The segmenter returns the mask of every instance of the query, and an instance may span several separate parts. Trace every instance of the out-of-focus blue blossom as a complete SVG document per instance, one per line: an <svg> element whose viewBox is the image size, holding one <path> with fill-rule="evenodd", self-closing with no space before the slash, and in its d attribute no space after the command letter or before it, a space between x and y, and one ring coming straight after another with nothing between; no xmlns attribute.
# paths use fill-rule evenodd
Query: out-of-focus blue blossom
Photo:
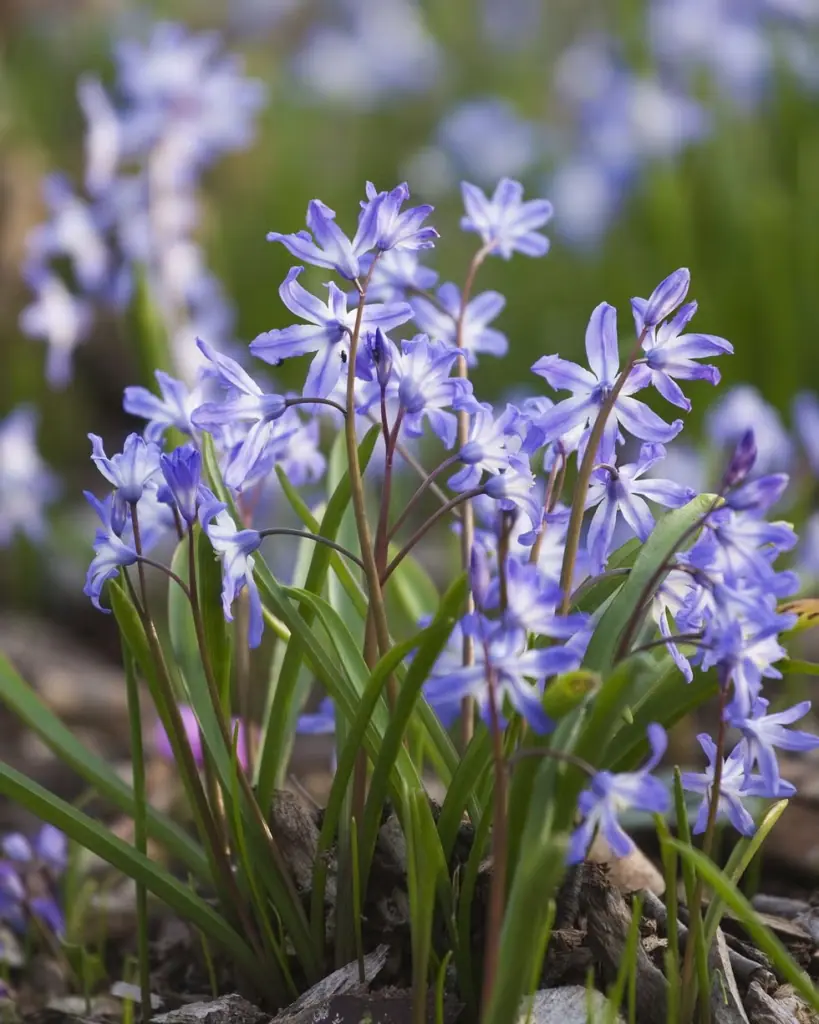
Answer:
<svg viewBox="0 0 819 1024"><path fill-rule="evenodd" d="M618 821L618 814L626 809L633 808L652 813L664 814L669 809L670 799L666 787L649 773L657 766L665 751L667 743L666 733L659 724L653 723L646 730L652 754L639 771L615 774L608 771L600 771L595 774L589 787L581 793L577 807L584 820L572 835L567 859L569 863L577 863L583 859L598 828L616 857L624 857L634 849L634 843L623 830Z"/></svg>
<svg viewBox="0 0 819 1024"><path fill-rule="evenodd" d="M135 564L138 558L130 528L117 531L112 525L112 516L113 500L110 496L104 503L88 492L84 492L86 498L97 514L102 524L97 530L93 544L94 556L88 570L83 592L99 611L108 612L99 603L103 587L108 580L119 575L119 568Z"/></svg>
<svg viewBox="0 0 819 1024"><path fill-rule="evenodd" d="M747 762L747 746L744 742L737 745L723 762L716 819L727 818L742 835L753 835L757 826L742 801L749 797L783 798L793 795L795 787L782 780L772 789L760 775L750 774ZM703 773L683 772L681 778L683 789L703 796L692 831L697 835L706 831L716 769L717 748L712 738L704 732L697 737L709 764Z"/></svg>
<svg viewBox="0 0 819 1024"><path fill-rule="evenodd" d="M558 212L555 222L555 231L573 246L589 248L598 243L613 220L619 208L626 183L624 176L612 173L589 155L580 155L560 164L548 181L547 190Z"/></svg>
<svg viewBox="0 0 819 1024"><path fill-rule="evenodd" d="M753 430L749 429L739 439L723 476L723 486L724 490L736 487L743 482L751 471L757 458L757 452ZM733 503L731 507L737 507Z"/></svg>
<svg viewBox="0 0 819 1024"><path fill-rule="evenodd" d="M641 479L649 470L666 456L664 446L657 444L642 445L637 462L616 467L605 465L595 470L588 492L586 508L597 507L588 529L587 545L594 573L604 569L611 547L618 515L622 517L636 537L645 543L654 528L655 521L645 499L668 508L680 508L695 496L694 490L668 480L653 478Z"/></svg>
<svg viewBox="0 0 819 1024"><path fill-rule="evenodd" d="M461 228L465 231L477 233L490 254L509 260L515 251L531 257L544 256L549 250L549 240L538 231L551 219L553 210L551 202L544 199L523 201L523 185L509 178L503 178L497 186L490 200L479 187L463 181L461 188L466 215L461 219Z"/></svg>
<svg viewBox="0 0 819 1024"><path fill-rule="evenodd" d="M202 735L194 710L190 705L182 704L179 709L183 727L195 764L201 768L204 763L204 749ZM247 734L244 721L239 718L232 718L230 724L232 738L236 737L236 752L239 765L244 771L248 770L248 753ZM167 732L162 722L158 720L154 728L153 742L156 753L166 761L174 761L173 749Z"/></svg>
<svg viewBox="0 0 819 1024"><path fill-rule="evenodd" d="M469 666L459 666L444 672L436 665L424 691L425 698L435 706L443 721L450 721L457 715L462 699L467 696L473 697L480 715L487 724L490 720L490 692L486 674L493 673L498 715L504 720L503 705L506 699L536 733L541 734L551 731L553 725L542 707L542 685L544 679L577 667L578 661L574 654L561 646L527 651L525 637L519 630L496 629L485 642L475 641L476 664Z"/></svg>
<svg viewBox="0 0 819 1024"><path fill-rule="evenodd" d="M251 344L251 351L260 358L275 365L285 358L312 353L316 353L309 369L304 388L304 397L326 397L332 390L341 375L349 354L349 339L357 317L356 307L349 309L347 296L331 281L328 285L329 298L327 304L305 290L296 280L304 267L293 267L278 291L283 303L293 313L305 320L307 324L269 331L259 335ZM385 332L408 321L412 316L411 307L405 303L371 303L364 306L361 331L368 334L380 326Z"/></svg>
<svg viewBox="0 0 819 1024"><path fill-rule="evenodd" d="M50 260L63 257L69 260L80 287L85 291L93 294L104 288L110 279L111 269L111 257L102 232L99 214L75 194L64 175L54 174L45 179L43 185L44 197L51 216L50 220L32 230L28 236L26 267L34 269L44 268Z"/></svg>
<svg viewBox="0 0 819 1024"><path fill-rule="evenodd" d="M28 276L28 282L35 294L35 301L22 310L19 319L19 325L22 332L29 337L43 341L47 344L46 367L45 373L48 383L55 388L64 388L71 379L71 368L74 351L88 336L92 323L92 310L90 304L70 291L61 279L49 270L39 268L31 271Z"/></svg>
<svg viewBox="0 0 819 1024"><path fill-rule="evenodd" d="M331 698L325 697L320 703L315 712L306 712L299 715L296 725L296 733L306 735L335 735L335 717L334 706Z"/></svg>
<svg viewBox="0 0 819 1024"><path fill-rule="evenodd" d="M334 23L317 22L293 62L294 73L306 91L322 101L363 109L371 109L402 95L425 92L434 86L442 67L442 55L436 42L426 27L420 7L414 0L342 0Z"/></svg>
<svg viewBox="0 0 819 1024"><path fill-rule="evenodd" d="M585 345L591 371L555 355L542 357L532 367L533 371L546 379L554 389L572 391L572 397L562 401L545 411L536 424L543 431L545 442L569 437L572 443L583 448L599 411L615 383L620 371L617 331L617 315L614 307L604 302L597 306L593 312L586 331ZM680 419L668 424L642 402L632 396L649 382L650 372L644 364L632 368L607 420L601 441L598 457L601 462L609 463L614 461L620 426L645 442L666 443L673 439L683 427Z"/></svg>
<svg viewBox="0 0 819 1024"><path fill-rule="evenodd" d="M503 612L503 621L510 629L520 629L529 634L567 640L585 625L588 617L584 614L560 615L556 611L562 597L562 592L556 579L546 576L538 566L516 558L509 558L505 566L506 580L506 607ZM489 589L486 602L488 608L500 607L500 582L496 577Z"/></svg>
<svg viewBox="0 0 819 1024"><path fill-rule="evenodd" d="M546 15L543 6L538 0L482 0L482 27L487 40L494 46L503 51L523 50L536 36Z"/></svg>
<svg viewBox="0 0 819 1024"><path fill-rule="evenodd" d="M4 860L0 860L0 918L19 934L24 934L32 916L59 940L65 935L65 918L58 899L57 883L65 870L67 862L67 843L65 835L51 825L43 825L32 843L20 833L8 833L1 842Z"/></svg>
<svg viewBox="0 0 819 1024"><path fill-rule="evenodd" d="M433 143L417 152L406 166L408 176L428 195L438 195L452 190L462 178L466 178L484 186L491 186L502 177L519 178L532 169L542 154L541 130L536 124L521 117L510 103L499 97L471 99L455 107L446 114L438 125Z"/></svg>
<svg viewBox="0 0 819 1024"><path fill-rule="evenodd" d="M35 543L42 541L47 533L45 510L57 497L60 489L57 477L49 468L40 455L36 445L37 414L30 406L20 405L0 422L0 548L9 545L18 531Z"/></svg>
<svg viewBox="0 0 819 1024"><path fill-rule="evenodd" d="M463 314L461 325L461 345L469 366L477 365L477 356L484 353L500 357L506 354L508 347L508 339L504 334L488 325L504 310L506 299L497 291L486 291L476 296L468 302ZM435 340L443 340L453 344L457 341L457 326L461 311L461 290L453 283L447 282L437 290L437 302L421 297L409 300L414 312L414 318L421 330Z"/></svg>
<svg viewBox="0 0 819 1024"><path fill-rule="evenodd" d="M805 751L819 747L819 736L803 731L786 728L806 716L810 709L810 701L803 701L783 711L772 714L766 713L770 701L758 696L754 701L749 714L729 708L728 722L742 733L747 748L746 757L746 773L750 774L753 767L757 765L770 795L778 794L781 783L776 750Z"/></svg>
<svg viewBox="0 0 819 1024"><path fill-rule="evenodd" d="M259 647L264 627L261 600L253 575L255 561L252 555L261 545L261 535L252 529L238 529L234 521L222 503L203 505L200 511L200 521L214 549L222 560L223 570L222 602L225 619L229 622L233 621L232 606L235 598L246 587L249 597L249 616L248 641L251 648Z"/></svg>
<svg viewBox="0 0 819 1024"><path fill-rule="evenodd" d="M388 392L396 396L403 415L404 430L409 437L421 437L424 431L424 419L428 422L435 433L449 449L455 442L457 423L456 415L448 410L465 402L472 396L472 384L464 378L451 376L454 365L461 356L458 350L445 342L432 342L423 334L409 341L404 341L394 360L393 377Z"/></svg>
<svg viewBox="0 0 819 1024"><path fill-rule="evenodd" d="M761 474L787 469L793 454L792 442L775 408L765 401L757 390L749 385L740 385L729 390L708 410L706 421L707 435L711 443L733 449L748 429L753 429L757 451L756 472Z"/></svg>
<svg viewBox="0 0 819 1024"><path fill-rule="evenodd" d="M792 403L793 421L794 428L810 468L815 477L819 477L819 397L813 392L803 391L796 395Z"/></svg>
<svg viewBox="0 0 819 1024"><path fill-rule="evenodd" d="M800 571L813 578L819 577L819 513L813 513L802 527L799 547L797 552Z"/></svg>
<svg viewBox="0 0 819 1024"><path fill-rule="evenodd" d="M192 413L204 403L204 390L201 382L192 388L161 370L156 370L154 374L160 391L160 397L142 386L127 386L124 392L123 409L130 414L148 420L143 434L147 442L161 443L166 430L173 428L191 437L195 430L191 419Z"/></svg>

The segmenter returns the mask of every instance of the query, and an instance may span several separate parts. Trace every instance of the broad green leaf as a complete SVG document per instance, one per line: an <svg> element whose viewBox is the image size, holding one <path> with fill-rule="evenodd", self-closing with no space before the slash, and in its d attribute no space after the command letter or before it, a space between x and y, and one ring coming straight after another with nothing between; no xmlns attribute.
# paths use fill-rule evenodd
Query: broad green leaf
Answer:
<svg viewBox="0 0 819 1024"><path fill-rule="evenodd" d="M739 920L752 939L755 946L768 956L778 971L794 988L813 1010L819 1012L819 991L808 976L793 960L784 945L760 922L757 914L750 902L702 852L678 840L670 839L668 844L676 850L685 862L692 866L703 880Z"/></svg>
<svg viewBox="0 0 819 1024"><path fill-rule="evenodd" d="M207 903L172 875L140 853L96 821L0 761L0 793L24 807L37 817L64 831L68 837L104 860L129 877L141 882L150 891L229 953L240 967L255 979L256 983L266 987L264 971L241 936Z"/></svg>
<svg viewBox="0 0 819 1024"><path fill-rule="evenodd" d="M272 796L284 754L288 747L285 731L291 722L298 677L309 643L304 644L310 637L310 630L294 629L292 622L285 620L292 631L284 656L268 721L264 723L265 743L261 751L257 777L257 785L261 806L267 806ZM335 539L351 497L349 475L345 473L330 499L318 532L329 540ZM331 560L331 550L323 545L316 545L304 588L308 592L318 595L322 592ZM373 428L368 433L359 448L359 458L363 470L369 462L378 434L378 428ZM261 558L257 560L257 576L267 587L268 592L278 586ZM298 613L302 624L309 627L315 616L315 609L303 606ZM273 608L274 613L282 618L281 612Z"/></svg>
<svg viewBox="0 0 819 1024"><path fill-rule="evenodd" d="M646 543L641 548L627 579L599 621L590 642L584 661L585 667L598 672L606 679L614 665L617 651L626 630L643 615L653 593L662 581L672 556L690 541L696 525L717 500L713 495L704 494L697 497L684 507L670 512L658 520L654 530Z"/></svg>
<svg viewBox="0 0 819 1024"><path fill-rule="evenodd" d="M229 691L232 661L233 633L225 620L221 602L222 582L222 570L220 561L204 531L196 524L195 529L196 566L199 601L209 656L219 688L225 692Z"/></svg>
<svg viewBox="0 0 819 1024"><path fill-rule="evenodd" d="M164 322L160 310L151 293L147 268L139 265L135 275L133 294L129 315L136 339L142 379L149 388L155 387L154 375L156 370L162 370L176 377L175 369L170 352L167 326Z"/></svg>
<svg viewBox="0 0 819 1024"><path fill-rule="evenodd" d="M133 819L135 810L133 790L100 758L87 749L41 700L37 694L16 672L4 656L0 652L0 699L54 752L58 759L80 775L99 795L113 803L122 812ZM181 861L198 880L207 881L211 876L207 860L200 846L176 823L150 806L147 812L148 835Z"/></svg>
<svg viewBox="0 0 819 1024"><path fill-rule="evenodd" d="M585 581L578 589L578 595L572 606L572 610L590 613L595 611L623 585L627 577L625 570L631 569L643 545L636 537L625 543L610 556L606 565L606 571L600 577Z"/></svg>
<svg viewBox="0 0 819 1024"><path fill-rule="evenodd" d="M794 659L786 659L777 664L777 668L786 675L804 675L815 676L819 675L819 664L807 661Z"/></svg>

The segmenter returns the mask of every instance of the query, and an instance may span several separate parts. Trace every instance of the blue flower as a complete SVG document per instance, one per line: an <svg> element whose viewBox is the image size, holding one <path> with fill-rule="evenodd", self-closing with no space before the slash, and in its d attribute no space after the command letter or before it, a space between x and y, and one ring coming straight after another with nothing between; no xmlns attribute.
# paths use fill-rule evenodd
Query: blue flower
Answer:
<svg viewBox="0 0 819 1024"><path fill-rule="evenodd" d="M19 934L24 934L28 923L32 916L58 938L62 938L65 931L64 915L57 900L56 883L65 870L67 862L67 843L65 835L53 826L46 824L40 830L32 843L19 833L7 834L2 841L2 849L5 859L0 862L0 918Z"/></svg>
<svg viewBox="0 0 819 1024"><path fill-rule="evenodd" d="M784 798L793 795L796 787L782 780L772 789L761 776L750 774L746 763L748 751L746 743L742 742L737 745L723 762L717 811L717 820L727 817L733 826L743 835L754 835L757 825L741 801L750 797ZM697 738L709 763L704 773L683 772L681 778L682 785L685 790L704 795L692 830L696 835L706 831L716 769L717 746L709 735L703 732Z"/></svg>
<svg viewBox="0 0 819 1024"><path fill-rule="evenodd" d="M131 565L137 562L138 556L129 531L126 535L124 530L116 531L111 522L113 502L110 497L106 502L102 502L88 492L83 493L96 512L102 523L102 528L97 529L93 543L94 557L87 572L83 593L90 598L95 607L100 611L107 612L99 603L103 587L108 580L118 575L120 567Z"/></svg>
<svg viewBox="0 0 819 1024"><path fill-rule="evenodd" d="M261 545L261 537L258 532L250 529L239 530L222 503L202 505L199 515L203 528L216 552L222 560L223 570L222 605L226 621L233 622L232 605L235 598L246 586L249 596L249 647L254 648L260 644L264 626L260 595L253 576L254 564L253 554Z"/></svg>
<svg viewBox="0 0 819 1024"><path fill-rule="evenodd" d="M696 492L671 481L655 478L641 479L653 466L665 457L665 448L658 444L642 445L637 462L617 467L605 465L596 469L588 491L586 508L598 506L588 529L587 545L594 572L601 572L605 566L611 547L618 515L621 515L635 535L643 542L647 541L655 525L654 518L645 499L669 508L679 508L691 500Z"/></svg>
<svg viewBox="0 0 819 1024"><path fill-rule="evenodd" d="M334 735L336 726L333 700L326 696L320 703L315 712L308 712L300 714L296 723L296 732L301 735Z"/></svg>
<svg viewBox="0 0 819 1024"><path fill-rule="evenodd" d="M493 674L499 715L503 721L503 704L506 699L536 733L541 734L551 731L553 724L542 707L542 683L544 679L576 668L579 662L576 655L561 646L527 651L525 634L518 630L495 630L484 643L475 642L476 664L444 671L436 664L431 680L424 687L424 696L438 711L443 721L450 721L457 715L461 700L467 696L473 697L483 721L490 722L488 671Z"/></svg>
<svg viewBox="0 0 819 1024"><path fill-rule="evenodd" d="M149 442L135 432L126 437L122 452L115 455L110 459L106 456L101 438L94 434L87 435L92 442L92 459L103 476L114 486L115 490L111 521L113 530L120 536L127 518L128 506L137 503L141 498L146 485L157 480L160 470L159 461L160 449L156 444Z"/></svg>
<svg viewBox="0 0 819 1024"><path fill-rule="evenodd" d="M72 294L59 277L47 270L38 269L27 274L29 284L35 293L35 301L22 310L19 319L20 330L26 335L46 342L47 348L45 375L50 387L61 388L70 382L72 371L71 362L75 348L87 338L90 332L93 318L91 306L84 300Z"/></svg>
<svg viewBox="0 0 819 1024"><path fill-rule="evenodd" d="M57 498L59 491L58 479L39 454L36 443L37 415L33 408L21 404L0 422L0 548L8 545L18 530L35 543L42 541L47 532L44 509Z"/></svg>
<svg viewBox="0 0 819 1024"><path fill-rule="evenodd" d="M771 564L778 553L791 550L797 542L796 534L790 524L781 521L770 523L749 512L722 508L711 514L701 536L688 554L690 564L705 571L718 574L730 585L744 579L756 580L758 585L772 587L775 583L776 573Z"/></svg>
<svg viewBox="0 0 819 1024"><path fill-rule="evenodd" d="M648 300L632 299L632 308L634 312L638 334L645 329L653 328L669 317L685 299L690 285L690 273L687 268L680 268L671 274L656 286ZM691 303L690 316L687 312L677 332L677 334L688 321L696 310L696 304Z"/></svg>
<svg viewBox="0 0 819 1024"><path fill-rule="evenodd" d="M478 234L490 252L508 260L516 251L528 256L538 257L547 254L549 247L549 240L537 231L550 220L553 211L552 204L544 198L523 202L523 187L520 183L504 177L498 184L490 200L478 186L463 182L461 188L466 214L461 220L461 228Z"/></svg>
<svg viewBox="0 0 819 1024"><path fill-rule="evenodd" d="M543 432L546 442L569 436L573 443L584 447L592 425L619 375L619 358L615 307L603 302L593 312L586 331L585 345L591 371L555 355L542 357L531 368L557 390L569 390L574 394L544 412L536 424ZM666 443L673 439L683 427L680 419L669 425L646 405L632 396L648 384L650 372L645 365L632 368L606 423L598 455L600 462L613 462L620 426L644 441Z"/></svg>
<svg viewBox="0 0 819 1024"><path fill-rule="evenodd" d="M518 455L510 460L509 468L498 474L490 477L483 486L484 493L499 502L501 509L508 512L519 508L528 518L533 530L540 525L542 514L542 506L535 489L536 480L530 469L528 459L524 456Z"/></svg>
<svg viewBox="0 0 819 1024"><path fill-rule="evenodd" d="M756 472L760 474L787 469L793 454L793 445L776 409L765 400L756 389L748 385L741 385L728 390L709 410L706 418L707 436L716 445L733 449L747 429L753 429L757 449Z"/></svg>
<svg viewBox="0 0 819 1024"><path fill-rule="evenodd" d="M191 526L196 519L201 495L200 491L202 458L200 452L191 444L184 444L168 455L163 453L160 457L161 470L174 504L184 521Z"/></svg>
<svg viewBox="0 0 819 1024"><path fill-rule="evenodd" d="M415 251L434 247L435 239L440 236L432 226L422 227L423 222L434 209L431 205L423 205L401 212L401 207L411 194L406 183L401 184L389 192L378 192L372 182L366 184L367 203L361 205L366 209L369 204L374 207L376 223L375 228L375 247L382 252L394 250L406 250Z"/></svg>
<svg viewBox="0 0 819 1024"><path fill-rule="evenodd" d="M357 313L355 308L348 310L348 299L332 282L328 285L329 303L323 303L296 282L304 267L293 267L278 291L285 306L308 323L262 333L250 345L252 353L269 363L276 364L282 359L315 352L303 390L306 397L326 397L338 381L349 354L349 338L354 328ZM364 306L361 332L368 333L380 327L386 332L408 321L412 316L411 307L405 303L375 303Z"/></svg>
<svg viewBox="0 0 819 1024"><path fill-rule="evenodd" d="M667 743L666 733L659 724L648 725L647 732L652 754L643 767L635 772L614 774L608 771L600 771L595 774L589 787L580 794L578 809L584 820L572 835L567 859L569 863L577 863L583 860L598 826L616 857L624 857L634 849L634 843L622 829L617 819L621 811L631 808L653 813L665 814L670 804L669 795L663 783L650 775L664 754Z"/></svg>
<svg viewBox="0 0 819 1024"><path fill-rule="evenodd" d="M90 195L97 197L104 194L113 184L123 148L122 125L119 117L99 79L90 75L85 75L78 81L77 96L86 120L85 151L85 185Z"/></svg>
<svg viewBox="0 0 819 1024"><path fill-rule="evenodd" d="M282 396L264 393L262 389L236 361L216 351L205 342L198 340L197 345L210 364L212 373L228 392L227 398L220 402L204 403L194 410L191 418L194 426L219 436L223 428L231 428L240 423L248 432L233 450L225 473L225 484L238 490L255 471L263 458L276 430L276 423L287 411L287 401ZM290 429L295 429L300 421L296 420Z"/></svg>
<svg viewBox="0 0 819 1024"><path fill-rule="evenodd" d="M125 387L123 405L124 410L130 414L148 420L144 433L146 441L160 443L167 429L174 428L184 434L191 436L195 432L191 417L194 410L201 406L203 401L203 388L201 383L193 388L161 371L156 369L155 376L160 392L160 398L142 386Z"/></svg>
<svg viewBox="0 0 819 1024"><path fill-rule="evenodd" d="M651 383L666 400L687 411L691 409L691 402L682 392L674 378L685 380L705 380L714 385L720 381L720 374L716 367L700 364L695 360L704 358L733 353L733 347L728 341L715 336L697 333L681 334L698 308L695 301L682 306L672 320L648 328L642 347L646 354L646 363L651 371ZM642 330L649 300L635 298L631 300L638 332Z"/></svg>
<svg viewBox="0 0 819 1024"><path fill-rule="evenodd" d="M783 711L767 715L769 701L759 696L753 702L749 714L733 708L728 708L727 721L741 732L747 747L746 774L750 774L752 768L757 765L770 795L777 795L780 785L779 768L775 751L779 749L794 751L807 751L819 747L819 736L803 731L785 728L803 717L810 711L810 701L803 701Z"/></svg>
<svg viewBox="0 0 819 1024"><path fill-rule="evenodd" d="M515 406L508 404L502 414L496 419L490 403L481 403L472 411L468 439L457 454L457 460L465 465L447 481L450 487L459 491L471 489L479 485L483 471L498 474L509 467L511 457L519 452L528 427L528 421Z"/></svg>
<svg viewBox="0 0 819 1024"><path fill-rule="evenodd" d="M422 436L424 418L428 421L436 434L449 449L455 442L457 426L456 416L447 410L453 406L458 407L472 397L472 384L464 378L450 376L453 366L461 356L458 350L445 342L431 342L425 335L418 335L414 339L402 342L401 349L394 358L393 373L388 393L396 395L403 414L404 429L409 437Z"/></svg>
<svg viewBox="0 0 819 1024"><path fill-rule="evenodd" d="M378 228L378 204L368 203L363 205L356 234L352 241L344 234L335 221L336 213L320 200L312 200L308 205L306 219L307 226L312 234L306 231L287 235L271 231L267 236L268 241L281 242L293 256L306 263L335 271L348 280L355 280L361 276L361 256L375 247Z"/></svg>
<svg viewBox="0 0 819 1024"><path fill-rule="evenodd" d="M518 558L510 557L506 563L506 607L503 613L503 621L509 628L522 630L527 634L568 640L584 627L588 618L585 614L557 615L557 606L562 598L562 591L556 580L547 576L538 566ZM495 579L489 589L486 602L488 608L498 607L500 603L500 581Z"/></svg>
<svg viewBox="0 0 819 1024"><path fill-rule="evenodd" d="M470 366L477 366L477 355L483 353L500 357L506 354L508 347L508 340L504 334L488 325L504 308L506 301L503 295L494 291L487 291L476 296L467 305L463 315L461 334L462 346ZM421 296L410 300L416 322L421 330L437 340L443 340L454 344L457 340L457 324L461 308L461 290L454 284L448 281L437 290L437 304Z"/></svg>

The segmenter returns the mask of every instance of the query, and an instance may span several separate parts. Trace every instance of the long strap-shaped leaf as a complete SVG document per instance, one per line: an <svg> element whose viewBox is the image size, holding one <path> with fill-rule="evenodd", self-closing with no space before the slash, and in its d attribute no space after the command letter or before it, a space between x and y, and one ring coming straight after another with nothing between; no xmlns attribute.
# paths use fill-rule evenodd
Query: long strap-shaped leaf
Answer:
<svg viewBox="0 0 819 1024"><path fill-rule="evenodd" d="M690 531L715 502L715 495L702 494L682 508L669 512L658 521L650 537L640 551L626 581L600 619L588 647L584 662L586 668L600 673L605 679L614 666L615 653L624 631L634 617L642 613L641 605L653 595L645 591L656 577L656 586L663 581L658 574L690 536Z"/></svg>
<svg viewBox="0 0 819 1024"><path fill-rule="evenodd" d="M134 791L101 759L88 750L42 701L30 686L18 675L5 657L0 653L0 698L55 754L59 760L75 771L102 797L109 800L123 813L130 817L134 815ZM181 861L194 877L202 881L209 881L211 875L207 860L200 846L178 825L150 806L147 813L148 835Z"/></svg>
<svg viewBox="0 0 819 1024"><path fill-rule="evenodd" d="M270 718L264 725L265 741L260 758L256 781L261 805L266 806L272 796L282 765L282 760L288 748L286 732L292 720L292 705L299 672L305 656L304 635L294 631L291 625L291 637L283 660L274 698L270 705ZM329 501L318 531L326 539L335 540L351 495L349 474L345 474ZM314 594L322 593L332 559L332 553L326 546L317 544L303 589ZM374 427L366 436L359 448L359 459L363 470L369 462L377 437L378 430ZM260 557L256 559L257 576L269 583L273 577ZM316 611L308 606L303 606L298 614L307 626L312 622Z"/></svg>
<svg viewBox="0 0 819 1024"><path fill-rule="evenodd" d="M125 874L141 883L181 916L190 921L208 937L230 953L237 964L266 989L267 980L251 950L242 937L215 911L188 887L111 832L103 825L48 791L43 787L0 761L0 793L23 806L39 818L55 826L83 847L88 849Z"/></svg>

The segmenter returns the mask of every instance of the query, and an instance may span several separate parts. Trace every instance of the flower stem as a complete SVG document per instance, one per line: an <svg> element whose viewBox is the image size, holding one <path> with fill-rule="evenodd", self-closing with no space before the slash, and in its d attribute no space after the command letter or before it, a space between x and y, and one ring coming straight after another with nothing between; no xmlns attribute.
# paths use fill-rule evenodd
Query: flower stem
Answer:
<svg viewBox="0 0 819 1024"><path fill-rule="evenodd" d="M648 329L644 327L640 334L624 368L618 376L611 390L603 402L588 439L583 458L579 468L573 496L560 582L563 594L561 610L562 614L568 614L571 598L571 588L578 551L589 483L595 465L598 450L607 421L638 357Z"/></svg>
<svg viewBox="0 0 819 1024"><path fill-rule="evenodd" d="M458 349L463 350L465 341L464 332L466 310L474 285L478 270L492 247L484 244L475 254L471 260L461 294L459 310L455 328L455 342ZM467 501L462 510L461 545L461 562L464 573L469 571L472 549L474 542L474 512L471 502ZM475 705L473 697L468 695L463 698L461 706L461 744L465 751L474 732ZM469 441L470 413L462 408L457 414L457 438L459 451ZM462 655L462 662L465 667L474 664L474 642L472 637L464 633ZM465 356L456 363L459 377L468 380L469 372L468 362ZM474 601L470 590L467 600L467 613L474 612Z"/></svg>
<svg viewBox="0 0 819 1024"><path fill-rule="evenodd" d="M547 481L543 507L543 518L539 527L536 538L531 550L529 562L534 565L538 564L547 525L546 516L551 510L560 493L555 494L555 488L559 468L561 472L561 491L567 461L566 456L561 453L559 457L555 456Z"/></svg>
<svg viewBox="0 0 819 1024"><path fill-rule="evenodd" d="M364 562L353 553L341 545L321 535L292 528L277 527L259 531L261 537L280 536L292 536L311 540L316 543L324 545L342 554L361 568L365 568Z"/></svg>
<svg viewBox="0 0 819 1024"><path fill-rule="evenodd" d="M362 559L362 566L367 583L370 605L375 627L378 653L383 657L390 649L389 626L382 591L382 585L376 561L367 515L363 480L358 455L358 447L355 426L355 365L365 305L367 288L378 259L376 254L363 284L359 284L359 299L354 326L350 339L347 372L346 404L350 414L345 417L345 434L352 502Z"/></svg>
<svg viewBox="0 0 819 1024"><path fill-rule="evenodd" d="M424 478L418 488L409 500L400 515L391 528L388 535L388 539L392 539L397 533L419 501L432 486L437 478L457 461L457 454L447 458ZM448 500L444 494L444 501Z"/></svg>
<svg viewBox="0 0 819 1024"><path fill-rule="evenodd" d="M467 502L483 492L483 488L474 488L453 498L435 512L415 533L388 565L382 578L382 585L385 584L397 567L429 530L442 518L460 503Z"/></svg>

